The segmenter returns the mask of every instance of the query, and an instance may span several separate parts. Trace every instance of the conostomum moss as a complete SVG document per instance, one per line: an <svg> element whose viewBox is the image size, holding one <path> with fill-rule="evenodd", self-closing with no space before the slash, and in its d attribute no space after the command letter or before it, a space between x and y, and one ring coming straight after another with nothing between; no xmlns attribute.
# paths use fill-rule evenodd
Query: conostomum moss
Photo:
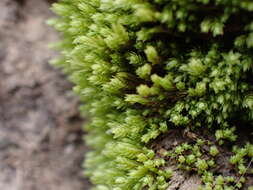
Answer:
<svg viewBox="0 0 253 190"><path fill-rule="evenodd" d="M195 172L203 180L198 189L212 190L252 189L252 184L244 185L252 172L253 145L238 139L242 130L246 131L247 140L252 135L253 99L253 1L245 0L61 0L52 6L53 11L60 17L49 21L62 35L62 41L55 45L62 52L62 57L51 62L63 69L69 76L71 81L75 84L74 91L79 95L82 102L81 111L84 115L90 118L89 124L85 125L86 134L86 142L93 150L86 154L85 171L94 185L94 190L165 190L171 185L170 180L173 175L173 170L168 165L168 157L175 162L178 169L187 172ZM196 135L193 142L185 142L164 152L162 157L151 146L161 135L165 135L170 131L176 129L194 134L200 131L206 131L215 138L204 139ZM231 177L214 169L218 164L216 159L223 147L230 148L231 158L224 161L230 163L232 170L238 171ZM238 140L242 143L237 146Z"/></svg>

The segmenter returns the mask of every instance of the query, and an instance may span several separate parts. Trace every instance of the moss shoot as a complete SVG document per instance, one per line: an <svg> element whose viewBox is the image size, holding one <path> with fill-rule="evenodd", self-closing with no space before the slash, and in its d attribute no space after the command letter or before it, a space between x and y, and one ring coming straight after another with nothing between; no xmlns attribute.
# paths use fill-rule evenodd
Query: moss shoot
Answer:
<svg viewBox="0 0 253 190"><path fill-rule="evenodd" d="M62 33L62 41L54 45L62 52L61 58L52 61L53 64L63 69L75 85L74 90L82 101L81 112L90 118L90 122L84 127L87 132L86 143L93 149L86 155L85 172L94 185L93 190L165 190L173 185L172 176L178 171L198 176L202 180L198 190L253 190L253 147L252 143L253 117L253 1L245 0L61 0L52 6L53 11L60 17L47 22ZM179 134L177 143L171 143L172 133ZM166 147L160 144L162 137L167 143Z"/></svg>

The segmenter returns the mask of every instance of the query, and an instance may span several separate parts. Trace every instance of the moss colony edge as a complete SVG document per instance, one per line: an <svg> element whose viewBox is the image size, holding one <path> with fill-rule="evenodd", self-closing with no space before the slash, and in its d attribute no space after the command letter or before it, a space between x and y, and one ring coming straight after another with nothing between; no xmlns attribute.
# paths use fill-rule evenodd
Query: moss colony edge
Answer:
<svg viewBox="0 0 253 190"><path fill-rule="evenodd" d="M253 121L253 2L248 0L61 0L51 8L59 17L48 22L63 34L63 40L55 46L61 50L63 56L51 63L60 67L70 76L70 80L75 84L74 91L80 96L82 103L81 112L92 119L85 129L88 133L85 140L92 149L86 156L85 171L94 185L93 190L173 190L175 174L181 173L185 180L190 176L196 175L200 182L196 190L253 190L253 168L252 164L253 150L252 139ZM174 188L180 190L180 185Z"/></svg>

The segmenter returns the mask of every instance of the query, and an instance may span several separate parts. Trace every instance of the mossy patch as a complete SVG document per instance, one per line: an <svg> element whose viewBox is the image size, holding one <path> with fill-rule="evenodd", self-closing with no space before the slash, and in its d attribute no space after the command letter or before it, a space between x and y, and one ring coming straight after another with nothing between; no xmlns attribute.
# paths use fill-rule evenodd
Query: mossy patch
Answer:
<svg viewBox="0 0 253 190"><path fill-rule="evenodd" d="M92 121L84 127L88 134L85 141L94 150L86 155L85 171L95 185L94 190L140 190L144 189L155 190L164 190L171 185L170 181L173 176L173 171L166 167L168 157L174 161L174 166L186 173L192 172L202 177L202 185L198 188L207 190L211 189L222 190L249 188L253 174L248 173L252 168L251 144L246 142L236 148L236 144L243 141L239 140L241 124L247 124L244 128L249 132L244 139L252 139L253 97L252 75L253 19L253 2L246 0L235 0L231 1L223 0L148 0L62 0L58 3L54 4L52 9L59 15L59 19L54 19L48 22L63 34L63 41L56 45L62 52L63 57L52 62L56 65L63 68L75 85L74 90L80 97L83 103L81 107L82 113L90 117ZM158 139L175 129L191 136L194 140L191 144L184 135L180 139L185 143L166 149L169 155L159 156L156 149L151 146L152 142L159 145ZM231 165L230 159L226 154L225 161L219 163L220 157L224 151L232 157L236 157L234 165L229 167L227 172L220 171L217 167ZM205 134L211 134L211 138L203 138L198 132Z"/></svg>

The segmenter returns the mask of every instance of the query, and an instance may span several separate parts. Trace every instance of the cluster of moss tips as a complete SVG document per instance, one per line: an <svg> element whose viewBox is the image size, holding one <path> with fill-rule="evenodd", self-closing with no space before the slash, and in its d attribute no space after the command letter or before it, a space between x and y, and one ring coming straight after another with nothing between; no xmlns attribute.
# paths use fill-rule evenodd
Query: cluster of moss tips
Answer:
<svg viewBox="0 0 253 190"><path fill-rule="evenodd" d="M177 170L196 173L203 181L198 190L239 190L244 189L253 190L252 169L253 146L251 141L253 128L253 1L247 0L61 0L53 5L52 9L59 17L47 22L62 33L63 40L53 46L61 50L63 56L51 63L60 67L70 76L70 80L75 84L74 91L79 95L82 102L81 111L85 116L89 116L90 122L84 127L87 132L86 142L93 150L86 154L85 171L94 185L93 190L165 190L170 187L173 174L175 169L170 168L170 163L176 162ZM205 132L214 136L213 140L201 138L197 135L192 142L184 142L159 154L159 150L152 149L150 144L155 143L159 137L173 130L189 131L192 133ZM226 175L218 170L217 156L225 149L230 151L229 159L224 161L232 165L233 175ZM242 130L247 135L240 135Z"/></svg>

